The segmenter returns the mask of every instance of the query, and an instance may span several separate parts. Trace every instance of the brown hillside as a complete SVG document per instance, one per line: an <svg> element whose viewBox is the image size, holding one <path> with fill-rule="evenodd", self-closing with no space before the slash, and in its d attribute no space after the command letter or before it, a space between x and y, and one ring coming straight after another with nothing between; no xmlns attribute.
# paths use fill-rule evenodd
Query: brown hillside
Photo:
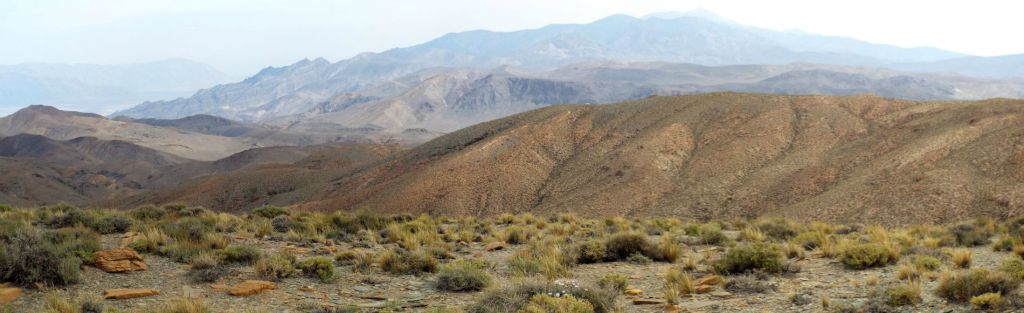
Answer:
<svg viewBox="0 0 1024 313"><path fill-rule="evenodd" d="M888 223L937 221L978 214L999 216L1017 212L1024 204L1024 100L993 100L973 102L912 102L868 96L789 96L729 93L717 93L693 96L658 97L612 105L592 106L555 106L473 126L433 140L390 161L351 176L339 176L302 206L310 209L367 208L390 211L488 215L509 212L575 212L591 215L685 215L699 217L765 214L845 221L850 220Z"/></svg>

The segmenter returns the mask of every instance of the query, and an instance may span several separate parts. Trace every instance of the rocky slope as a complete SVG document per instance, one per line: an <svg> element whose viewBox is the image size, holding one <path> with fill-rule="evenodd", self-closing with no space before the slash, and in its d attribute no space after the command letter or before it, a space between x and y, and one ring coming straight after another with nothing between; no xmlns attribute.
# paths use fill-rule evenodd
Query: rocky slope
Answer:
<svg viewBox="0 0 1024 313"><path fill-rule="evenodd" d="M485 215L513 212L562 212L567 210L590 215L645 215L727 216L769 214L843 221L856 220L889 223L944 220L981 214L1000 216L1021 210L1020 171L1023 101L995 100L972 102L913 102L866 96L836 97L717 93L695 96L659 97L607 106L555 106L469 127L421 145L387 162L352 175L340 176L303 206L310 208L373 208L385 211Z"/></svg>

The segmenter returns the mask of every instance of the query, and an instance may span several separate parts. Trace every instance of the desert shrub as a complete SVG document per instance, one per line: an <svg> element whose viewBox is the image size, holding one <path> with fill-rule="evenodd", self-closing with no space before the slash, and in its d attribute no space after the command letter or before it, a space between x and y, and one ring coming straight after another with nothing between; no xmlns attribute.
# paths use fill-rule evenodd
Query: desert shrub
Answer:
<svg viewBox="0 0 1024 313"><path fill-rule="evenodd" d="M719 227L703 226L698 234L698 239L700 243L707 245L719 245L727 243L731 240L727 237L726 237Z"/></svg>
<svg viewBox="0 0 1024 313"><path fill-rule="evenodd" d="M349 215L340 213L332 215L329 219L330 224L333 225L336 231L345 234L354 234L362 230L376 231L384 228L396 220L394 217L390 218L367 212L361 212L354 215Z"/></svg>
<svg viewBox="0 0 1024 313"><path fill-rule="evenodd" d="M252 214L266 218L272 219L278 216L285 215L290 215L287 209L281 207L270 205L266 205L264 206L258 207L252 210Z"/></svg>
<svg viewBox="0 0 1024 313"><path fill-rule="evenodd" d="M30 285L36 283L55 285L64 285L77 283L79 279L80 267L84 261L91 261L93 252L99 249L98 238L90 232L79 230L40 230L27 226L17 230L15 235L10 238L0 241L0 281L11 282L20 285Z"/></svg>
<svg viewBox="0 0 1024 313"><path fill-rule="evenodd" d="M440 269L437 276L436 287L440 290L454 292L479 291L491 285L494 279L481 268L471 263L461 262L456 263L444 266Z"/></svg>
<svg viewBox="0 0 1024 313"><path fill-rule="evenodd" d="M644 234L636 232L625 232L615 234L606 239L604 248L606 261L619 261L624 260L643 263L652 260L659 261L674 262L682 255L682 248L672 239L667 236L663 237L658 245L651 243ZM599 251L599 248L592 249ZM591 256L596 256L596 252Z"/></svg>
<svg viewBox="0 0 1024 313"><path fill-rule="evenodd" d="M529 233L521 227L517 226L510 226L505 230L504 235L504 242L515 245L524 244L529 241Z"/></svg>
<svg viewBox="0 0 1024 313"><path fill-rule="evenodd" d="M774 219L766 221L762 221L755 226L766 235L774 239L783 240L787 240L797 235L796 227L790 222L784 219Z"/></svg>
<svg viewBox="0 0 1024 313"><path fill-rule="evenodd" d="M935 291L937 295L951 301L958 302L967 302L973 297L988 293L993 293L1008 294L1016 289L1019 285L1020 281L1002 274L990 272L984 269L975 269L969 271L961 272L946 276L941 279Z"/></svg>
<svg viewBox="0 0 1024 313"><path fill-rule="evenodd" d="M800 245L803 249L808 250L812 250L817 248L821 246L825 240L829 240L827 235L822 232L818 231L809 231L800 233L791 239L790 242Z"/></svg>
<svg viewBox="0 0 1024 313"><path fill-rule="evenodd" d="M1000 265L999 270L1004 273L1016 279L1020 280L1024 280L1024 260L1018 257L1007 257L1003 259Z"/></svg>
<svg viewBox="0 0 1024 313"><path fill-rule="evenodd" d="M328 282L334 279L334 265L330 258L324 257L312 257L298 262L297 266L303 273L306 277L315 277L324 282Z"/></svg>
<svg viewBox="0 0 1024 313"><path fill-rule="evenodd" d="M418 251L416 252L411 252L404 250L397 252L389 250L379 254L379 260L382 270L389 273L396 274L408 274L431 273L438 271L439 262L434 257L426 253Z"/></svg>
<svg viewBox="0 0 1024 313"><path fill-rule="evenodd" d="M261 254L259 250L252 246L244 245L239 245L235 246L230 246L220 252L225 262L232 263L239 263L252 264L261 258Z"/></svg>
<svg viewBox="0 0 1024 313"><path fill-rule="evenodd" d="M106 308L105 303L100 299L94 296L92 297L86 297L79 300L79 305L78 305L80 313L104 313Z"/></svg>
<svg viewBox="0 0 1024 313"><path fill-rule="evenodd" d="M992 234L987 228L972 224L968 224L961 224L950 227L949 231L955 238L956 244L962 246L976 246L988 244Z"/></svg>
<svg viewBox="0 0 1024 313"><path fill-rule="evenodd" d="M1000 293L993 292L989 292L976 296L972 297L969 301L974 307L980 310L994 310L1003 307L1007 302Z"/></svg>
<svg viewBox="0 0 1024 313"><path fill-rule="evenodd" d="M621 292L625 290L628 284L627 279L625 276L618 274L607 274L601 278L598 282L599 287L619 292Z"/></svg>
<svg viewBox="0 0 1024 313"><path fill-rule="evenodd" d="M202 253L212 251L208 246L201 243L186 241L178 241L161 247L158 252L159 255L166 257L176 262L183 263L190 263L192 258Z"/></svg>
<svg viewBox="0 0 1024 313"><path fill-rule="evenodd" d="M605 260L607 256L607 250L604 243L598 240L592 239L584 242L576 246L576 250L577 262L583 264L597 263Z"/></svg>
<svg viewBox="0 0 1024 313"><path fill-rule="evenodd" d="M14 208L8 205L4 204L0 204L0 213L10 212L14 210Z"/></svg>
<svg viewBox="0 0 1024 313"><path fill-rule="evenodd" d="M212 282L216 281L222 277L230 275L232 273L231 269L221 264L219 258L215 255L211 253L203 253L198 255L197 255L190 260L190 269L188 275L192 280L200 282Z"/></svg>
<svg viewBox="0 0 1024 313"><path fill-rule="evenodd" d="M1012 236L1004 235L997 239L993 245L993 250L998 252L1003 251L1012 251L1014 246L1018 243L1016 241Z"/></svg>
<svg viewBox="0 0 1024 313"><path fill-rule="evenodd" d="M897 260L896 256L892 255L890 250L881 244L875 243L859 243L852 244L842 251L840 256L840 260L847 268L854 269L863 269L887 265Z"/></svg>
<svg viewBox="0 0 1024 313"><path fill-rule="evenodd" d="M493 289L483 294L477 301L466 308L466 313L517 313L526 308L535 295L566 295L591 305L594 313L606 313L615 312L618 293L601 288L591 288L569 284L565 284L534 282L527 282L500 289Z"/></svg>
<svg viewBox="0 0 1024 313"><path fill-rule="evenodd" d="M969 268L971 264L972 259L972 255L970 250L966 249L956 249L951 252L951 257L953 264L961 268Z"/></svg>
<svg viewBox="0 0 1024 313"><path fill-rule="evenodd" d="M741 276L731 277L725 282L724 289L730 292L737 293L764 293L773 290L772 286L766 282L752 275L739 275Z"/></svg>
<svg viewBox="0 0 1024 313"><path fill-rule="evenodd" d="M268 257L262 258L253 266L257 276L263 279L274 281L276 281L293 276L295 272L295 258L293 255L285 254L275 254Z"/></svg>
<svg viewBox="0 0 1024 313"><path fill-rule="evenodd" d="M140 253L157 253L160 249L169 242L170 238L159 229L155 228L146 228L140 232L141 238L128 244L129 247Z"/></svg>
<svg viewBox="0 0 1024 313"><path fill-rule="evenodd" d="M213 231L214 227L214 222L211 220L207 220L194 217L183 217L168 223L161 225L161 230L171 237L177 240L185 240L197 242L206 239L208 233Z"/></svg>
<svg viewBox="0 0 1024 313"><path fill-rule="evenodd" d="M133 224L133 221L127 217L119 215L108 215L91 222L88 226L92 229L101 234L123 233L129 230Z"/></svg>
<svg viewBox="0 0 1024 313"><path fill-rule="evenodd" d="M291 218L287 215L280 215L275 217L271 220L271 224L274 230L274 231L284 233L288 232L291 228L290 226L291 222Z"/></svg>
<svg viewBox="0 0 1024 313"><path fill-rule="evenodd" d="M585 301L577 299L572 296L566 296L562 297L543 294L538 294L531 297L529 303L519 312L524 313L551 313L555 312L560 313L593 313L594 309L592 305Z"/></svg>
<svg viewBox="0 0 1024 313"><path fill-rule="evenodd" d="M778 273L783 270L781 254L775 246L767 243L755 243L737 246L731 249L720 259L713 264L713 268L717 272L725 274L734 274L743 273L756 270L772 273Z"/></svg>
<svg viewBox="0 0 1024 313"><path fill-rule="evenodd" d="M560 277L566 277L569 273L569 266L574 265L575 257L561 246L553 242L546 241L544 242L533 242L529 248L520 250L511 256L507 261L508 267L514 274L523 275L543 274L544 276L552 279Z"/></svg>
<svg viewBox="0 0 1024 313"><path fill-rule="evenodd" d="M903 306L916 304L922 301L920 295L921 291L921 287L919 283L914 282L910 282L893 286L886 289L883 294L885 298L884 301L887 305L894 306Z"/></svg>
<svg viewBox="0 0 1024 313"><path fill-rule="evenodd" d="M933 271L938 270L941 266L941 261L937 258L933 256L927 255L917 255L914 259L914 264L917 268L922 270Z"/></svg>
<svg viewBox="0 0 1024 313"><path fill-rule="evenodd" d="M625 261L630 263L644 265L649 264L653 262L650 258L641 253L633 253L635 254L629 256Z"/></svg>
<svg viewBox="0 0 1024 313"><path fill-rule="evenodd" d="M141 206L131 210L129 214L134 218L141 221L154 221L159 220L165 216L166 212L163 208L159 208L151 205Z"/></svg>
<svg viewBox="0 0 1024 313"><path fill-rule="evenodd" d="M43 225L49 228L64 228L73 227L77 225L88 225L92 224L92 218L79 209L75 208L68 208L57 212L42 221Z"/></svg>

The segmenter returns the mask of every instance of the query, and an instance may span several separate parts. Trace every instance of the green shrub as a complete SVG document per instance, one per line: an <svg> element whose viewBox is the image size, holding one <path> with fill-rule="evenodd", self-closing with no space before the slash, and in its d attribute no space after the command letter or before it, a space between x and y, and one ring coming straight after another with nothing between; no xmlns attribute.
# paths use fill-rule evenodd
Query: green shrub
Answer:
<svg viewBox="0 0 1024 313"><path fill-rule="evenodd" d="M438 273L437 277L436 286L439 290L454 292L479 291L491 285L493 281L492 277L481 268L471 263L458 262L454 264L443 266Z"/></svg>
<svg viewBox="0 0 1024 313"><path fill-rule="evenodd" d="M474 303L468 306L466 310L467 313L519 313L528 306L534 296L539 295L566 295L591 305L594 313L607 313L616 312L617 292L601 288L574 285L570 284L558 284L535 282L527 282L500 289L493 289L486 292Z"/></svg>
<svg viewBox="0 0 1024 313"><path fill-rule="evenodd" d="M184 240L196 242L202 241L206 238L208 233L212 232L214 228L214 221L210 220L206 220L194 217L183 217L168 223L161 225L161 229L169 236L177 240Z"/></svg>
<svg viewBox="0 0 1024 313"><path fill-rule="evenodd" d="M625 260L636 255L650 255L654 249L653 244L649 242L646 235L636 232L625 232L615 234L611 236L605 241L606 259L610 261L616 261Z"/></svg>
<svg viewBox="0 0 1024 313"><path fill-rule="evenodd" d="M254 270L257 276L263 279L274 281L276 281L293 276L295 272L295 257L287 254L275 254L268 257L259 259L254 266Z"/></svg>
<svg viewBox="0 0 1024 313"><path fill-rule="evenodd" d="M160 219L164 217L167 212L163 208L159 208L151 205L134 208L136 209L131 210L130 215L136 219L143 221L155 221Z"/></svg>
<svg viewBox="0 0 1024 313"><path fill-rule="evenodd" d="M42 224L49 228L65 228L74 227L78 225L88 225L92 224L92 218L84 213L82 210L75 208L63 208L60 211L42 221Z"/></svg>
<svg viewBox="0 0 1024 313"><path fill-rule="evenodd" d="M938 270L941 266L941 261L937 258L933 256L927 255L917 255L914 260L914 265L919 269L930 271Z"/></svg>
<svg viewBox="0 0 1024 313"><path fill-rule="evenodd" d="M993 251L1012 251L1015 244L1016 246L1016 241L1013 237L1006 235L1002 235L993 245Z"/></svg>
<svg viewBox="0 0 1024 313"><path fill-rule="evenodd" d="M190 260L190 268L188 276L195 281L202 282L212 282L216 281L222 277L230 275L233 271L220 263L218 257L211 253L203 253L198 255L197 255Z"/></svg>
<svg viewBox="0 0 1024 313"><path fill-rule="evenodd" d="M970 303L976 308L980 310L994 310L1004 306L1007 302L1000 293L993 292L989 292L971 298Z"/></svg>
<svg viewBox="0 0 1024 313"><path fill-rule="evenodd" d="M303 274L309 277L315 277L320 279L321 281L326 282L333 280L334 276L334 265L331 259L324 257L313 257L304 260L298 263L298 268L302 270Z"/></svg>
<svg viewBox="0 0 1024 313"><path fill-rule="evenodd" d="M943 277L936 288L936 295L955 302L967 302L973 297L988 293L993 293L1008 294L1016 289L1019 285L1020 281L1002 274L996 273L992 273L984 269L975 269L970 271L960 272L950 276Z"/></svg>
<svg viewBox="0 0 1024 313"><path fill-rule="evenodd" d="M522 227L516 226L509 226L505 231L504 235L504 239L506 243L515 245L524 244L529 241L529 235Z"/></svg>
<svg viewBox="0 0 1024 313"><path fill-rule="evenodd" d="M955 238L956 244L963 246L977 246L989 244L989 239L992 234L988 229L974 224L960 224L950 228L949 231Z"/></svg>
<svg viewBox="0 0 1024 313"><path fill-rule="evenodd" d="M171 244L160 247L158 254L180 263L190 263L192 258L200 254L212 251L209 247L201 243L185 241L178 241Z"/></svg>
<svg viewBox="0 0 1024 313"><path fill-rule="evenodd" d="M607 274L601 278L598 282L598 286L602 288L612 290L617 292L621 292L625 290L628 284L627 278L625 276L618 274Z"/></svg>
<svg viewBox="0 0 1024 313"><path fill-rule="evenodd" d="M266 218L272 219L278 216L285 215L290 215L287 209L271 205L266 205L264 206L258 207L252 210L252 214Z"/></svg>
<svg viewBox="0 0 1024 313"><path fill-rule="evenodd" d="M757 270L772 273L780 273L783 269L782 260L782 256L777 247L767 243L754 243L737 246L731 249L720 259L716 261L713 265L714 270L719 273L728 274L735 274L748 272Z"/></svg>
<svg viewBox="0 0 1024 313"><path fill-rule="evenodd" d="M784 219L773 219L768 221L763 221L757 224L756 227L769 237L780 240L787 240L797 235L797 231L794 225L793 225L788 221Z"/></svg>
<svg viewBox="0 0 1024 313"><path fill-rule="evenodd" d="M361 230L377 231L385 228L395 220L395 218L390 218L367 212L361 212L354 215L350 215L338 213L330 217L330 224L334 226L337 232L345 234L355 234Z"/></svg>
<svg viewBox="0 0 1024 313"><path fill-rule="evenodd" d="M254 247L245 245L238 246L230 246L220 252L225 262L232 263L238 263L253 264L261 258L261 254L259 250Z"/></svg>
<svg viewBox="0 0 1024 313"><path fill-rule="evenodd" d="M1016 279L1020 280L1024 280L1024 261L1019 257L1012 256L1004 258L999 268L1000 271Z"/></svg>
<svg viewBox="0 0 1024 313"><path fill-rule="evenodd" d="M726 237L719 227L704 226L700 228L700 231L698 235L699 242L706 245L721 245L730 242L730 238Z"/></svg>
<svg viewBox="0 0 1024 313"><path fill-rule="evenodd" d="M38 230L31 227L25 227L17 230L15 235L0 242L0 281L11 282L20 285L31 285L37 283L53 285L64 285L73 284L79 282L80 267L86 259L91 262L93 252L99 249L99 243L95 235L81 230L49 231Z"/></svg>
<svg viewBox="0 0 1024 313"><path fill-rule="evenodd" d="M790 241L799 245L806 250L812 250L817 248L822 245L822 241L828 240L828 236L821 232L815 231L809 231L807 232L803 232L797 235L793 238Z"/></svg>
<svg viewBox="0 0 1024 313"><path fill-rule="evenodd" d="M104 234L123 233L129 230L133 224L133 221L127 217L119 215L108 215L94 221L88 226L100 234Z"/></svg>
<svg viewBox="0 0 1024 313"><path fill-rule="evenodd" d="M851 245L842 251L840 257L840 261L849 268L854 269L864 269L872 267L883 266L891 263L897 261L888 249L883 245L875 243L860 243Z"/></svg>
<svg viewBox="0 0 1024 313"><path fill-rule="evenodd" d="M584 242L576 247L577 262L583 264L597 263L604 261L607 257L607 250L604 243L598 240L591 239Z"/></svg>
<svg viewBox="0 0 1024 313"><path fill-rule="evenodd" d="M558 296L552 296L544 294L538 294L531 297L528 303L520 312L523 313L594 313L593 305L585 301L577 299L571 295L562 297Z"/></svg>
<svg viewBox="0 0 1024 313"><path fill-rule="evenodd" d="M903 306L916 304L922 301L920 295L921 291L921 287L918 283L913 282L901 284L887 288L884 293L885 297L885 304L892 306Z"/></svg>
<svg viewBox="0 0 1024 313"><path fill-rule="evenodd" d="M438 261L430 255L423 252L410 252L403 250L399 252L389 251L384 252L379 256L380 260L381 269L386 272L394 274L407 274L430 273L436 272L438 268Z"/></svg>

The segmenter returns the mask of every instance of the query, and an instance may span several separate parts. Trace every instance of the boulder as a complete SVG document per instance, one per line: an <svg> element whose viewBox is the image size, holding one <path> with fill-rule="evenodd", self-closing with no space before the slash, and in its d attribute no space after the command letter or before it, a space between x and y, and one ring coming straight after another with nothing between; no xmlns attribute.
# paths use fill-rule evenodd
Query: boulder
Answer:
<svg viewBox="0 0 1024 313"><path fill-rule="evenodd" d="M147 265L139 254L131 248L116 248L115 249L100 251L95 253L95 266L100 269L109 273L118 272L143 271L147 269Z"/></svg>
<svg viewBox="0 0 1024 313"><path fill-rule="evenodd" d="M501 241L493 241L495 242L488 243L484 248L485 251L494 251L506 249L507 245L505 242Z"/></svg>
<svg viewBox="0 0 1024 313"><path fill-rule="evenodd" d="M228 294L234 296L248 296L257 294L266 290L271 290L276 288L276 284L272 282L267 281L253 280L247 280L232 287L228 290Z"/></svg>
<svg viewBox="0 0 1024 313"><path fill-rule="evenodd" d="M4 304L9 303L13 301L19 297L22 293L22 289L18 288L10 287L4 287L0 288L0 304Z"/></svg>
<svg viewBox="0 0 1024 313"><path fill-rule="evenodd" d="M124 288L122 289L112 289L104 290L103 295L103 299L127 299L158 295L159 293L158 291L153 289L137 288Z"/></svg>

